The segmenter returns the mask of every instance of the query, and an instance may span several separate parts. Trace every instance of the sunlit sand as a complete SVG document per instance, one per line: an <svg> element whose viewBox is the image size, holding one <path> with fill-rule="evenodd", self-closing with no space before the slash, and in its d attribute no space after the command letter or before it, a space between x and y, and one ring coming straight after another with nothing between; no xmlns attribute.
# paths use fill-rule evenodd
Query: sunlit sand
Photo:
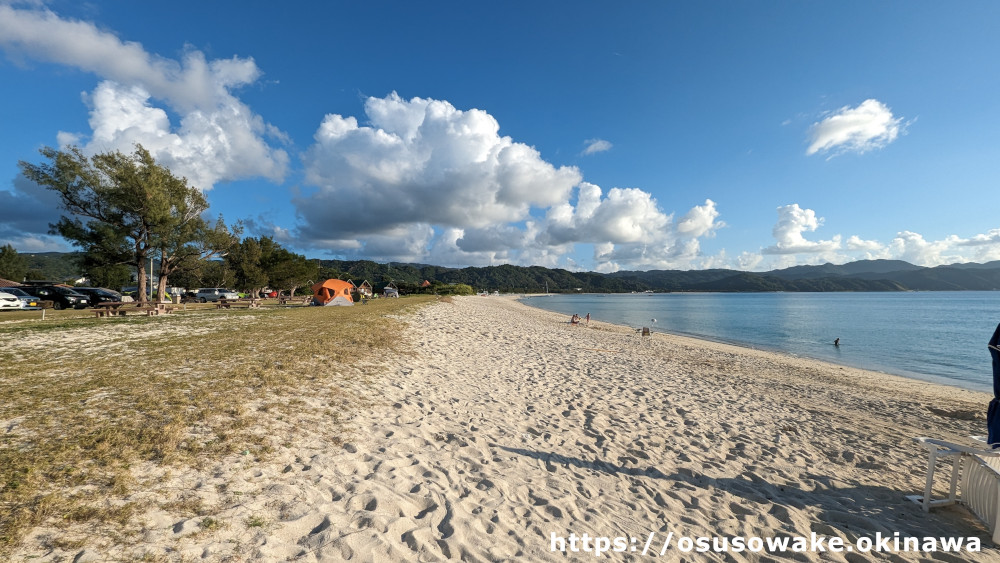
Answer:
<svg viewBox="0 0 1000 563"><path fill-rule="evenodd" d="M172 477L158 494L201 498L209 509L205 516L180 520L162 509L145 515L145 533L124 545L90 549L89 554L113 557L138 553L193 560L404 561L457 559L478 561L594 559L593 553L552 552L552 536L640 537L639 548L649 535L759 537L820 535L852 541L877 535L980 537L984 552L960 558L985 561L1000 558L984 530L963 508L953 507L926 514L903 497L922 490L927 458L910 437L924 435L956 441L983 432L987 395L776 354L658 333L644 339L632 329L599 322L571 326L565 316L530 308L506 297L466 297L429 305L407 321L410 353L392 358L381 368L375 407L354 418L346 445L331 447L321 439L321 428L284 444L276 458L257 464L236 456L203 471L190 470ZM803 553L800 560L868 560L858 555ZM637 551L609 555L618 560L643 560ZM726 560L726 554L696 554L697 560ZM900 560L917 561L928 554L898 553ZM670 549L661 560L693 558ZM38 554L30 540L18 554ZM743 554L736 560L756 560L768 554Z"/></svg>

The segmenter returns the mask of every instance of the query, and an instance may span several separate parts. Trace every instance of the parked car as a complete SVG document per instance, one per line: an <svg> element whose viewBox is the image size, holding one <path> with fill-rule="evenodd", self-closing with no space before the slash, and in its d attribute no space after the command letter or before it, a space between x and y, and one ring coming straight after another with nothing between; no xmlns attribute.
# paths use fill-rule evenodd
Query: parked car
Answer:
<svg viewBox="0 0 1000 563"><path fill-rule="evenodd" d="M33 285L29 286L21 286L22 289L35 295L44 301L51 301L55 309L59 310L69 308L81 309L89 306L89 300L86 296L73 290L71 287L58 285Z"/></svg>
<svg viewBox="0 0 1000 563"><path fill-rule="evenodd" d="M88 298L88 302L90 306L95 306L105 302L119 302L123 299L121 294L112 290L106 288L84 287L74 287L73 290L84 295Z"/></svg>
<svg viewBox="0 0 1000 563"><path fill-rule="evenodd" d="M0 289L0 291L11 294L19 298L22 304L22 309L36 310L41 308L41 301L38 297L28 293L22 289L13 287Z"/></svg>
<svg viewBox="0 0 1000 563"><path fill-rule="evenodd" d="M239 299L239 294L232 290L224 288L199 288L196 293L195 296L201 303L218 301L220 299Z"/></svg>
<svg viewBox="0 0 1000 563"><path fill-rule="evenodd" d="M18 297L12 294L0 291L0 310L18 310L22 309L22 302Z"/></svg>

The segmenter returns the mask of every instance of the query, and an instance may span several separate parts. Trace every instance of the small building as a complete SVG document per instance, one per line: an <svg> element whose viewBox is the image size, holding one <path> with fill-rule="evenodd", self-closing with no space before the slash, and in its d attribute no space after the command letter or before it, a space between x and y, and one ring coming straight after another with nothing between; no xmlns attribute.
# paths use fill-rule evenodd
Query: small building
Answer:
<svg viewBox="0 0 1000 563"><path fill-rule="evenodd" d="M362 296L366 298L370 298L374 295L372 285L365 279L357 288L358 293Z"/></svg>
<svg viewBox="0 0 1000 563"><path fill-rule="evenodd" d="M390 298L399 298L399 291L397 287L391 282L387 284L383 290L383 297Z"/></svg>

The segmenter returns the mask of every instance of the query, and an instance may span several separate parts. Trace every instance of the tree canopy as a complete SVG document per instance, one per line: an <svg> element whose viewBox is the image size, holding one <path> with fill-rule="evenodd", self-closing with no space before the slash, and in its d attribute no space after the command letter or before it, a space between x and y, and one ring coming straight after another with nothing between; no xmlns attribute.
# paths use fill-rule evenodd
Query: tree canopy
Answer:
<svg viewBox="0 0 1000 563"><path fill-rule="evenodd" d="M305 285L312 281L319 281L319 266L318 261L310 260L302 255L296 254L282 247L269 237L261 237L259 241L261 252L261 265L268 279L268 285L273 289L280 291L287 291L289 295L293 295L298 287Z"/></svg>
<svg viewBox="0 0 1000 563"><path fill-rule="evenodd" d="M225 266L234 273L234 286L240 290L255 293L267 287L280 291L287 291L291 296L297 288L319 278L318 263L307 259L303 256L289 251L269 237L247 238L233 246L225 259Z"/></svg>
<svg viewBox="0 0 1000 563"><path fill-rule="evenodd" d="M21 282L28 270L28 263L26 259L17 252L12 245L8 244L0 248L0 278Z"/></svg>
<svg viewBox="0 0 1000 563"><path fill-rule="evenodd" d="M137 144L133 153L109 152L88 157L76 146L61 151L46 146L40 152L48 161L38 165L22 161L18 164L27 178L59 194L65 215L52 228L52 232L62 236L84 251L82 263L92 271L126 264L136 268L138 286L145 287L147 276L146 266L151 256L158 254L160 259L158 298L163 300L168 275L190 264L195 260L213 256L225 251L234 241L221 219L212 227L201 216L209 208L203 193L155 162L149 151ZM140 292L140 301L146 297Z"/></svg>

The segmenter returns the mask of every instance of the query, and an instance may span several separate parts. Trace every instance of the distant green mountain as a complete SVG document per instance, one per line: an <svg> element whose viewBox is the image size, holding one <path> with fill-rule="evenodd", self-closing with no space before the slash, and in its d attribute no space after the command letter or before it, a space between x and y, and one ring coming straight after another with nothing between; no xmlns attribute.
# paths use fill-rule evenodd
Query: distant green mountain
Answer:
<svg viewBox="0 0 1000 563"><path fill-rule="evenodd" d="M723 279L694 286L689 290L702 291L750 292L772 291L795 292L891 291L904 291L908 288L889 280L863 280L848 278L820 278L787 280L770 274L762 275L746 272L740 272L735 275Z"/></svg>
<svg viewBox="0 0 1000 563"><path fill-rule="evenodd" d="M930 268L923 268L911 271L890 273L887 277L899 283L909 289L927 291L958 290L1000 290L1000 266L992 268L977 268L945 266Z"/></svg>
<svg viewBox="0 0 1000 563"><path fill-rule="evenodd" d="M467 284L480 291L569 293L576 292L618 293L651 291L662 292L700 291L705 292L790 292L1000 290L1000 260L982 264L967 263L927 268L896 260L863 260L840 265L799 266L766 272L748 272L724 269L623 271L607 274L592 272L574 272L537 266L525 267L509 265L482 267L452 268L431 265L392 262L383 264L368 260L347 261L337 260L320 260L321 275L353 280L358 284L366 280L379 290L391 281L405 293L418 291L425 280L433 284ZM78 274L74 259L77 253L37 253L25 254L34 273L46 279L67 279Z"/></svg>
<svg viewBox="0 0 1000 563"><path fill-rule="evenodd" d="M640 283L646 284L648 288L663 291L678 291L689 290L736 276L746 272L724 269L710 269L708 270L692 270L686 271L676 270L624 271L608 274L612 277L635 280Z"/></svg>
<svg viewBox="0 0 1000 563"><path fill-rule="evenodd" d="M889 260L863 260L841 265L801 266L772 271L768 275L788 280L800 280L813 279L836 280L839 285L845 285L847 279L891 282L906 290L933 291L962 290L1000 290L1000 261L994 261L983 264L969 263L932 267L921 267L903 261Z"/></svg>
<svg viewBox="0 0 1000 563"><path fill-rule="evenodd" d="M524 267L510 265L454 269L428 265L392 264L390 272L385 266L369 261L324 261L354 276L367 278L372 284L387 283L390 279L419 284L422 280L468 284L477 289L519 292L636 292L649 291L668 292L691 291L746 292L779 291L793 292L985 290L1000 289L1000 260L984 264L960 264L930 268L918 266L900 260L863 260L840 265L799 266L766 272L746 272L726 269L623 271L607 274L591 272L578 272L534 266Z"/></svg>
<svg viewBox="0 0 1000 563"><path fill-rule="evenodd" d="M43 252L45 253L18 253L26 258L28 266L28 279L39 280L63 281L79 277L80 271L76 261L77 253Z"/></svg>
<svg viewBox="0 0 1000 563"><path fill-rule="evenodd" d="M828 264L813 266L798 266L770 271L768 275L790 280L803 279L813 279L848 276L861 276L867 279L876 279L886 274L924 269L904 261L894 260L860 260L840 265Z"/></svg>
<svg viewBox="0 0 1000 563"><path fill-rule="evenodd" d="M957 263L942 267L945 267L963 269L1000 269L1000 260L983 263Z"/></svg>

